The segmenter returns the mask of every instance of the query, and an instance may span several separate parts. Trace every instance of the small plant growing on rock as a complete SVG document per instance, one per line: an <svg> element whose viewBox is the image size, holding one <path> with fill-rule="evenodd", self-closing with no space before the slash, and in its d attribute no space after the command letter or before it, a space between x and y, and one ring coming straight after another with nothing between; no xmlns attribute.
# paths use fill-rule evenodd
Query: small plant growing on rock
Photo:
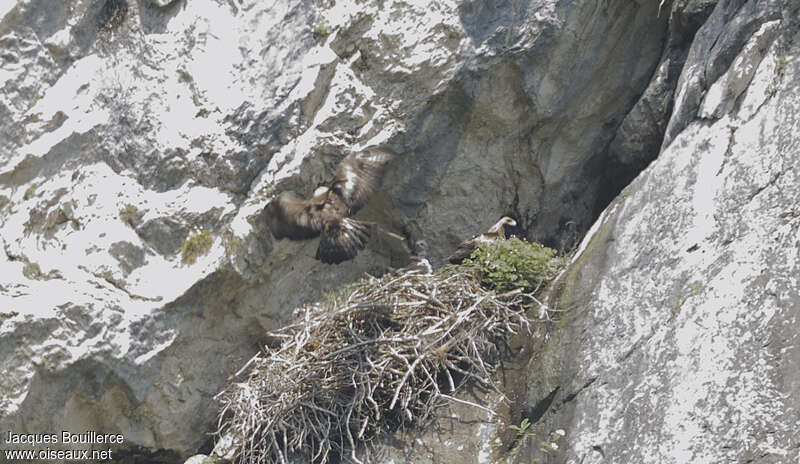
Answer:
<svg viewBox="0 0 800 464"><path fill-rule="evenodd" d="M786 69L788 65L788 61L785 55L778 58L776 65L775 76L772 82L765 91L766 95L770 97L774 97L778 92L780 83L782 82L785 75Z"/></svg>
<svg viewBox="0 0 800 464"><path fill-rule="evenodd" d="M327 22L324 18L319 18L315 23L313 27L313 33L315 37L321 40L325 38L330 35L331 31L330 27Z"/></svg>
<svg viewBox="0 0 800 464"><path fill-rule="evenodd" d="M32 280L36 280L41 279L44 277L41 271L40 266L36 263L27 263L23 268L22 272L24 277Z"/></svg>
<svg viewBox="0 0 800 464"><path fill-rule="evenodd" d="M213 239L209 231L203 230L198 233L189 236L184 242L181 247L181 253L183 262L190 265L195 263L198 256L205 254L209 251L213 242Z"/></svg>
<svg viewBox="0 0 800 464"><path fill-rule="evenodd" d="M548 454L557 452L559 448L558 441L565 436L565 432L562 428L550 433L547 440L540 442L540 450Z"/></svg>
<svg viewBox="0 0 800 464"><path fill-rule="evenodd" d="M230 257L235 255L241 253L244 246L244 242L240 238L230 235L225 238L224 244L225 250L226 252L226 256Z"/></svg>
<svg viewBox="0 0 800 464"><path fill-rule="evenodd" d="M481 281L490 288L500 292L507 291L517 288L522 288L528 291L535 290L556 276L564 264L564 259L557 257L557 251L535 242L529 242L513 237L507 240L502 240L487 244L481 244L463 264L474 269L479 273Z"/></svg>
<svg viewBox="0 0 800 464"><path fill-rule="evenodd" d="M501 464L518 464L517 458L523 447L535 443L536 433L533 431L531 422L528 418L524 418L521 422L519 426L513 425L509 427L517 433L514 439L514 445L508 452L499 462ZM546 454L556 453L559 447L558 442L565 434L564 430L560 429L550 433L547 439L539 442L539 450ZM533 459L529 463L537 464L539 460Z"/></svg>
<svg viewBox="0 0 800 464"><path fill-rule="evenodd" d="M524 418L521 422L519 426L513 425L509 427L517 433L514 439L514 445L508 452L504 458L500 459L499 464L515 464L517 463L516 459L524 445L535 437L535 433L530 429L531 425L529 418Z"/></svg>
<svg viewBox="0 0 800 464"><path fill-rule="evenodd" d="M786 68L788 64L788 61L785 55L784 55L779 58L777 66L777 72L781 77L784 75Z"/></svg>
<svg viewBox="0 0 800 464"><path fill-rule="evenodd" d="M25 192L23 196L23 200L28 200L34 196L36 191L36 187L34 186L30 186Z"/></svg>
<svg viewBox="0 0 800 464"><path fill-rule="evenodd" d="M137 226L141 220L144 214L138 210L135 206L130 204L126 204L124 208L120 211L119 216L123 221L133 227Z"/></svg>

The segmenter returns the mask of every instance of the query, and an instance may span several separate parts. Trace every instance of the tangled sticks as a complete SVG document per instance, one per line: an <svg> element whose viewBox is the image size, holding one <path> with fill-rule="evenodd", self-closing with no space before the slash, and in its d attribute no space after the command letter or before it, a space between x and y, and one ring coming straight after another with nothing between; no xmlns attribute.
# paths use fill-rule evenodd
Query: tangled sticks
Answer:
<svg viewBox="0 0 800 464"><path fill-rule="evenodd" d="M435 409L449 401L464 402L451 396L470 381L490 389L501 347L510 334L529 327L523 309L534 297L519 290L498 295L483 288L474 273L430 274L409 271L400 274L362 280L322 302L302 308L299 322L273 334L283 339L280 349L255 356L242 370L251 369L242 382L233 384L220 395L224 409L218 434L236 444L237 461L251 463L328 462L335 456L349 455L358 463L357 452L368 451L365 446L383 430L392 430L411 423L425 423Z"/></svg>

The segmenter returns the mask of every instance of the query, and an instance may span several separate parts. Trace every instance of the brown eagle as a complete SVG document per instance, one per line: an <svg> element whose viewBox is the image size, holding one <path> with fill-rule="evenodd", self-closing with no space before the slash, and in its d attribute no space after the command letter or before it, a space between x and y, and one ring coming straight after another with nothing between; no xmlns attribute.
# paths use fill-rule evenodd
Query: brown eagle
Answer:
<svg viewBox="0 0 800 464"><path fill-rule="evenodd" d="M495 240L506 238L505 226L515 227L517 224L515 220L505 215L493 226L485 233L476 236L470 239L463 241L451 255L447 259L452 264L460 264L464 259L468 258L477 247L482 243L489 243Z"/></svg>
<svg viewBox="0 0 800 464"><path fill-rule="evenodd" d="M396 155L391 149L381 146L372 146L358 152L354 152L346 156L340 163L333 181L316 189L311 199L304 200L291 191L282 192L271 200L264 209L272 234L277 239L303 240L321 236L315 258L327 264L336 264L354 258L359 251L364 248L370 235L370 230L368 224L349 218L354 214L366 203L372 193L380 186L386 166Z"/></svg>

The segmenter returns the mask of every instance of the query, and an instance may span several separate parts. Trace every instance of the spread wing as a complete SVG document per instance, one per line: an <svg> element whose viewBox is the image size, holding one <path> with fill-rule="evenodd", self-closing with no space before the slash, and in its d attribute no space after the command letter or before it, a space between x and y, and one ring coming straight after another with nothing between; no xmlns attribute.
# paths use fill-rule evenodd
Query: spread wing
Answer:
<svg viewBox="0 0 800 464"><path fill-rule="evenodd" d="M288 238L294 240L310 239L319 235L323 228L324 216L324 203L322 198L316 197L309 200L305 200L297 196L294 192L288 191L282 193L268 203L264 210L271 232L276 239Z"/></svg>
<svg viewBox="0 0 800 464"><path fill-rule="evenodd" d="M327 264L337 264L343 261L354 258L359 251L365 247L366 243L370 236L370 231L368 226L361 222L347 218L343 218L340 220L330 221L325 223L320 241L315 258Z"/></svg>
<svg viewBox="0 0 800 464"><path fill-rule="evenodd" d="M354 214L366 203L370 196L381 184L386 166L396 155L393 151L385 147L373 146L358 152L351 153L340 162L333 185L332 189L341 199L348 209L348 215Z"/></svg>
<svg viewBox="0 0 800 464"><path fill-rule="evenodd" d="M386 165L397 155L387 147L368 147L360 152L352 153L344 158L339 166L333 183L309 200L305 200L290 191L283 192L267 204L264 210L271 232L276 239L287 238L294 240L309 239L322 234L315 258L325 263L336 264L354 257L365 246L370 234L369 226L347 217L358 211L381 184Z"/></svg>

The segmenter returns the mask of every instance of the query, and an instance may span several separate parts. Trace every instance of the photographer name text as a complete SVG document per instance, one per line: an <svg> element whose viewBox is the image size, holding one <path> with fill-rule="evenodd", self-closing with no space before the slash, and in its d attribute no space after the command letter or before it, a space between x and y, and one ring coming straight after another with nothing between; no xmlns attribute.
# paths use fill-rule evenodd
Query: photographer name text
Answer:
<svg viewBox="0 0 800 464"><path fill-rule="evenodd" d="M60 435L54 433L50 434L18 434L8 431L5 440L5 444L29 444L29 445L42 444L122 444L124 439L122 434L103 434L92 431L88 431L78 434L66 431L62 431Z"/></svg>
<svg viewBox="0 0 800 464"><path fill-rule="evenodd" d="M96 445L121 445L124 441L123 434L110 434L87 431L83 433L73 433L65 430L60 433L15 433L8 430L3 436L5 445L12 445L12 448L30 448L28 449L3 449L6 460L112 460L112 451L110 447L105 449L83 449L80 445L88 445L92 448ZM64 449L52 448L48 445L55 445L59 446L70 445L76 449Z"/></svg>

